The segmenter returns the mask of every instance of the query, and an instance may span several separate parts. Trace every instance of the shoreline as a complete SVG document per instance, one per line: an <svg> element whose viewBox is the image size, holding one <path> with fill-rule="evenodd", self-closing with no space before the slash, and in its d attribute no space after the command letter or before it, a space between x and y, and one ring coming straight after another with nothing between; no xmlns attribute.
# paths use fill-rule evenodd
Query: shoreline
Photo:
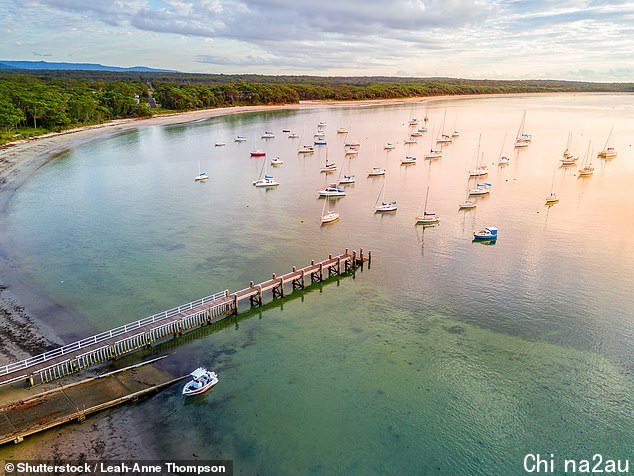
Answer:
<svg viewBox="0 0 634 476"><path fill-rule="evenodd" d="M211 118L252 112L351 107L355 108L389 106L403 104L420 104L453 99L474 99L496 97L540 96L546 94L580 94L576 93L524 93L518 94L458 95L360 101L308 101L297 104L279 105L243 106L210 109L163 115L140 119L126 119L39 136L0 148L0 211L0 228L15 193L36 171L65 150L96 140L148 126L167 126L203 121ZM82 323L81 317L58 305L46 296L40 295L38 290L24 279L24 274L15 258L10 254L11 244L9 236L0 235L0 311L4 311L3 322L7 328L18 328L24 332L19 339L14 338L10 332L4 332L7 347L0 354L2 360L8 359L7 363L38 351L29 350L37 346L58 345L64 340L62 327L68 327L68 322ZM0 448L0 455L26 459L28 455L46 452L54 455L73 456L80 453L92 458L130 456L100 451L114 437L112 419L127 418L134 421L134 410L123 410L96 417L83 427L74 425L59 432L49 432L15 447ZM144 445L144 438L133 429L135 425L129 424L122 444L127 441L143 455L149 455L152 450ZM8 388L2 395L9 398L21 393ZM85 327L77 326L72 332L82 334ZM38 393L44 389L36 387L34 391ZM46 323L38 316L46 316ZM59 326L63 322L67 322L67 326ZM33 347L34 339L39 341Z"/></svg>

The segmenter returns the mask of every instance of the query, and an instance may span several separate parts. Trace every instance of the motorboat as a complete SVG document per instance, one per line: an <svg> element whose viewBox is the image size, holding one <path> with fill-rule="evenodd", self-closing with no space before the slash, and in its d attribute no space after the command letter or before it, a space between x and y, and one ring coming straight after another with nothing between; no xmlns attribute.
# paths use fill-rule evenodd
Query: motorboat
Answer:
<svg viewBox="0 0 634 476"><path fill-rule="evenodd" d="M504 156L500 157L500 158L498 162L498 165L503 166L503 165L507 165L510 163L510 159L508 157Z"/></svg>
<svg viewBox="0 0 634 476"><path fill-rule="evenodd" d="M255 150L250 152L250 156L253 157L264 157L266 154L266 152L258 149Z"/></svg>
<svg viewBox="0 0 634 476"><path fill-rule="evenodd" d="M554 193L550 193L547 197L545 202L547 205L556 203L559 201L559 197Z"/></svg>
<svg viewBox="0 0 634 476"><path fill-rule="evenodd" d="M404 144L415 144L417 143L417 139L414 137L409 137L409 138L404 140Z"/></svg>
<svg viewBox="0 0 634 476"><path fill-rule="evenodd" d="M295 133L290 133L288 136L289 139L295 139L300 137L299 134Z"/></svg>
<svg viewBox="0 0 634 476"><path fill-rule="evenodd" d="M215 145L215 147L219 147L227 145L223 142L216 142Z"/></svg>
<svg viewBox="0 0 634 476"><path fill-rule="evenodd" d="M292 131L289 129L282 129L282 133L289 133Z"/></svg>
<svg viewBox="0 0 634 476"><path fill-rule="evenodd" d="M219 381L217 374L211 370L211 372L202 367L199 367L190 374L192 378L184 387L182 391L182 396L192 396L199 395L207 391L217 384Z"/></svg>
<svg viewBox="0 0 634 476"><path fill-rule="evenodd" d="M458 130L454 130L451 135L452 138L456 138L460 136L460 132Z"/></svg>
<svg viewBox="0 0 634 476"><path fill-rule="evenodd" d="M323 197L336 196L343 196L347 195L345 190L338 187L336 183L333 183L326 186L326 187L318 191L319 196Z"/></svg>
<svg viewBox="0 0 634 476"><path fill-rule="evenodd" d="M313 141L314 145L327 145L327 141L324 139L319 139L319 138Z"/></svg>
<svg viewBox="0 0 634 476"><path fill-rule="evenodd" d="M420 127L418 130L419 133L424 133L428 132L428 131L427 127Z"/></svg>
<svg viewBox="0 0 634 476"><path fill-rule="evenodd" d="M423 133L418 131L414 131L410 133L410 136L413 137L420 137L424 134Z"/></svg>
<svg viewBox="0 0 634 476"><path fill-rule="evenodd" d="M331 173L336 171L337 169L337 167L335 163L326 163L325 166L320 169L320 172L325 173Z"/></svg>
<svg viewBox="0 0 634 476"><path fill-rule="evenodd" d="M324 127L328 124L324 121L319 121L318 123L318 127Z"/></svg>
<svg viewBox="0 0 634 476"><path fill-rule="evenodd" d="M315 152L315 149L313 145L305 145L297 150L298 154L311 154Z"/></svg>
<svg viewBox="0 0 634 476"><path fill-rule="evenodd" d="M264 134L262 134L261 138L265 139L268 138L275 138L275 134L269 131L265 131Z"/></svg>
<svg viewBox="0 0 634 476"><path fill-rule="evenodd" d="M285 162L278 157L275 157L270 160L271 165L276 166L282 165Z"/></svg>
<svg viewBox="0 0 634 476"><path fill-rule="evenodd" d="M389 142L385 144L384 149L387 150L391 150L396 148L395 144Z"/></svg>
<svg viewBox="0 0 634 476"><path fill-rule="evenodd" d="M350 147L345 151L345 155L351 156L352 155L357 155L359 154L359 150L355 147Z"/></svg>
<svg viewBox="0 0 634 476"><path fill-rule="evenodd" d="M338 134L347 134L349 132L348 129L341 127L342 128L338 128L337 131Z"/></svg>
<svg viewBox="0 0 634 476"><path fill-rule="evenodd" d="M345 147L358 147L360 146L360 142L356 140L353 140L345 142Z"/></svg>
<svg viewBox="0 0 634 476"><path fill-rule="evenodd" d="M410 156L406 156L405 158L401 159L401 164L404 165L412 165L416 164L416 157Z"/></svg>
<svg viewBox="0 0 634 476"><path fill-rule="evenodd" d="M474 241L483 240L493 240L497 239L498 235L498 228L494 227L486 227L481 230L477 231L473 233L473 237Z"/></svg>
<svg viewBox="0 0 634 476"><path fill-rule="evenodd" d="M238 135L234 140L234 142L243 142L247 141L247 138L243 136Z"/></svg>

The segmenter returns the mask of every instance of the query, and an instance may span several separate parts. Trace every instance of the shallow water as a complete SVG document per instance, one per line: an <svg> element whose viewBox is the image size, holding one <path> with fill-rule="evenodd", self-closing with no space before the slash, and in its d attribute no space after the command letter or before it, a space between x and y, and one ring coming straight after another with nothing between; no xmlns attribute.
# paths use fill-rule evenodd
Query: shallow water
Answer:
<svg viewBox="0 0 634 476"><path fill-rule="evenodd" d="M234 289L347 248L373 249L372 268L311 292L172 349L171 365L182 370L202 363L218 370L222 384L199 401L183 402L176 387L133 408L154 446L167 456L188 457L193 453L235 459L237 468L247 474L416 472L498 474L519 473L524 455L529 451L579 458L602 452L606 457L625 458L634 441L632 426L634 269L634 197L629 191L634 182L634 96L593 94L461 99L428 103L429 131L408 151L403 145L410 116L424 117L426 105L325 109L244 114L184 125L140 129L74 148L41 168L14 196L4 219L10 249L25 276L54 301L85 319L90 330L103 330L225 288ZM332 204L342 218L331 226L319 227L322 204L315 191L328 180L318 171L325 159L325 147L311 157L296 157L297 140L287 139L280 129L289 127L309 141L319 119L327 121L328 158L358 176L348 195ZM577 155L582 155L589 141L601 149L613 124L612 142L620 156L610 161L594 160L595 175L579 179L575 169L556 168L570 131ZM480 137L493 191L471 212L458 212ZM282 184L269 192L252 188L263 161L247 154L256 146L286 161L280 168L267 168ZM422 159L446 112L446 131L458 128L462 135L444 149L444 158L429 164ZM386 198L399 200L398 213L380 216L372 211L384 179L365 177L373 163L387 168ZM429 207L441 215L441 225L424 229L413 225L429 184ZM495 247L470 243L473 230L490 224L501 228ZM513 151L512 143L524 110L533 142L527 150ZM349 139L361 140L361 154L349 161L342 156L344 138L336 127L350 127ZM548 209L543 202L551 187L552 175L560 203ZM509 166L495 166L505 135ZM211 178L204 184L193 183L200 162ZM406 152L419 158L416 166L399 165ZM258 138L265 129L275 131L277 138L266 141ZM386 141L401 143L393 152L382 151ZM69 339L79 331L71 326L61 331ZM248 136L248 143L233 144L236 134ZM212 147L220 139L226 147Z"/></svg>

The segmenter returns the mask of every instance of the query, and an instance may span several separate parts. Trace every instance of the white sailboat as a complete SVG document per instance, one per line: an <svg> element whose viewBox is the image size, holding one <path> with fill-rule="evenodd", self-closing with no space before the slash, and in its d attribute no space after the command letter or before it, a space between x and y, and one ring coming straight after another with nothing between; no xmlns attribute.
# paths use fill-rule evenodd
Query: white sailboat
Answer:
<svg viewBox="0 0 634 476"><path fill-rule="evenodd" d="M275 134L274 133L269 131L265 131L262 135L261 138L266 139L271 138L275 138Z"/></svg>
<svg viewBox="0 0 634 476"><path fill-rule="evenodd" d="M608 159L612 159L616 157L617 156L617 152L616 151L613 147L609 147L611 136L613 131L613 127L612 127L609 133L608 137L604 146L602 150L598 153L597 157L599 158Z"/></svg>
<svg viewBox="0 0 634 476"><path fill-rule="evenodd" d="M508 134L505 134L501 148L499 156L498 165L501 166L508 165L510 161L508 157L503 155L504 148L506 139Z"/></svg>
<svg viewBox="0 0 634 476"><path fill-rule="evenodd" d="M562 156L561 162L561 166L572 166L576 164L578 158L573 155L571 147L572 133L569 133L568 138L567 144Z"/></svg>
<svg viewBox="0 0 634 476"><path fill-rule="evenodd" d="M351 162L349 159L348 162L349 166L348 167L350 175L345 175L344 172L344 167L342 166L338 182L341 185L352 184L356 182L356 176L352 174L351 173Z"/></svg>
<svg viewBox="0 0 634 476"><path fill-rule="evenodd" d="M416 224L429 225L438 223L440 219L439 215L433 212L428 212L427 207L429 192L429 184L427 188L423 210L422 215L420 212L420 208L416 218Z"/></svg>
<svg viewBox="0 0 634 476"><path fill-rule="evenodd" d="M324 202L320 219L322 225L325 224L331 223L339 219L340 214L334 211L330 211L330 210L326 212L326 206L329 205L329 198L328 196Z"/></svg>
<svg viewBox="0 0 634 476"><path fill-rule="evenodd" d="M417 160L416 157L412 156L407 156L401 159L401 165L414 165L418 162L415 161Z"/></svg>
<svg viewBox="0 0 634 476"><path fill-rule="evenodd" d="M200 162L199 160L198 162L198 174L194 179L195 182L203 182L207 181L209 177L208 176L204 171L201 171Z"/></svg>
<svg viewBox="0 0 634 476"><path fill-rule="evenodd" d="M387 172L383 168L376 166L376 146L374 147L373 158L373 165L372 169L367 173L369 177L386 175L384 174Z"/></svg>
<svg viewBox="0 0 634 476"><path fill-rule="evenodd" d="M285 162L278 157L275 157L270 160L271 165L276 166L282 165Z"/></svg>
<svg viewBox="0 0 634 476"><path fill-rule="evenodd" d="M375 204L375 212L381 213L388 212L392 212L397 210L397 201L393 200L385 201L385 194L386 178L384 178L383 183Z"/></svg>
<svg viewBox="0 0 634 476"><path fill-rule="evenodd" d="M522 119L515 141L515 148L522 148L526 147L530 144L532 137L531 135L524 132L525 121L526 117L526 111L524 111Z"/></svg>
<svg viewBox="0 0 634 476"><path fill-rule="evenodd" d="M559 201L559 197L554 193L554 184L556 171L556 167L553 172L553 176L552 178L550 194L546 197L546 205L552 205L558 202Z"/></svg>
<svg viewBox="0 0 634 476"><path fill-rule="evenodd" d="M481 139L481 134L479 137L478 146L475 159L476 165L475 163L475 168L470 170L469 173L469 177L477 177L484 176L488 174L488 167L482 163L483 161L483 156L484 155L480 156Z"/></svg>
<svg viewBox="0 0 634 476"><path fill-rule="evenodd" d="M443 120L440 127L437 139L436 138L436 143L443 144L451 143L452 139L450 135L444 133L445 122L446 118L446 109L445 112L443 116Z"/></svg>
<svg viewBox="0 0 634 476"><path fill-rule="evenodd" d="M337 170L337 168L336 163L332 162L333 163L329 163L328 158L328 149L326 149L325 165L320 170L320 172L328 174L333 172Z"/></svg>
<svg viewBox="0 0 634 476"><path fill-rule="evenodd" d="M384 149L385 150L392 150L396 148L395 144L389 142L385 144Z"/></svg>
<svg viewBox="0 0 634 476"><path fill-rule="evenodd" d="M279 182L276 181L273 176L267 175L265 169L266 171L266 165L267 161L264 158L263 163L258 179L252 182L252 185L258 188L271 188L279 186Z"/></svg>
<svg viewBox="0 0 634 476"><path fill-rule="evenodd" d="M438 150L434 149L433 144L433 133L430 139L430 151L426 154L424 158L427 160L433 160L442 158L442 150Z"/></svg>
<svg viewBox="0 0 634 476"><path fill-rule="evenodd" d="M592 163L592 156L594 151L590 152L591 144L591 140L590 140L585 154L582 163L582 168L578 171L580 177L585 176L589 176L593 174L594 170Z"/></svg>

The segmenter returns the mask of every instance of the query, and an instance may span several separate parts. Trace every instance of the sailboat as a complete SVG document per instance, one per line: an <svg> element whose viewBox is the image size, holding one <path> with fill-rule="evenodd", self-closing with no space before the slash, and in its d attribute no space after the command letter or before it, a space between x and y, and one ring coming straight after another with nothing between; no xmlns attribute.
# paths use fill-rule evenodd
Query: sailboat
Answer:
<svg viewBox="0 0 634 476"><path fill-rule="evenodd" d="M315 151L315 147L312 145L302 145L297 151L298 154L313 154ZM300 142L301 144L301 139L305 137L305 127L304 127L301 138L300 138Z"/></svg>
<svg viewBox="0 0 634 476"><path fill-rule="evenodd" d="M336 163L329 163L328 160L328 149L326 149L326 152L325 165L319 170L323 173L331 173L337 170L337 168Z"/></svg>
<svg viewBox="0 0 634 476"><path fill-rule="evenodd" d="M329 205L329 198L326 198L326 200L324 200L324 204L322 209L321 218L320 218L322 225L324 224L331 223L339 219L340 215L339 213L332 211L330 211L326 212L326 205Z"/></svg>
<svg viewBox="0 0 634 476"><path fill-rule="evenodd" d="M546 205L552 205L558 202L559 201L559 197L554 193L554 185L556 170L556 168L554 169L552 178L550 194L546 197Z"/></svg>
<svg viewBox="0 0 634 476"><path fill-rule="evenodd" d="M243 142L247 140L248 139L244 136L238 135L234 140L234 142Z"/></svg>
<svg viewBox="0 0 634 476"><path fill-rule="evenodd" d="M592 165L592 160L591 155L590 151L591 143L590 139L582 164L583 168L579 169L579 176L588 176L592 175L594 171L594 167Z"/></svg>
<svg viewBox="0 0 634 476"><path fill-rule="evenodd" d="M295 139L300 137L299 134L295 133L290 133L288 136L289 139Z"/></svg>
<svg viewBox="0 0 634 476"><path fill-rule="evenodd" d="M370 177L375 176L380 176L385 175L386 171L383 168L376 166L376 146L374 147L373 160L373 165L372 169L368 172L368 176Z"/></svg>
<svg viewBox="0 0 634 476"><path fill-rule="evenodd" d="M488 174L488 167L482 163L483 156L484 155L480 156L481 134L479 137L478 146L475 159L476 160L476 164L475 168L469 171L469 177L477 177L484 176Z"/></svg>
<svg viewBox="0 0 634 476"><path fill-rule="evenodd" d="M338 182L340 185L351 184L355 183L356 181L356 176L351 174L352 175L346 175L342 172L344 172L344 167L342 167L339 178ZM348 161L349 165L349 171L351 167L350 164L350 160Z"/></svg>
<svg viewBox="0 0 634 476"><path fill-rule="evenodd" d="M278 157L275 157L270 160L271 165L276 166L282 165L285 162Z"/></svg>
<svg viewBox="0 0 634 476"><path fill-rule="evenodd" d="M258 179L252 183L255 187L262 188L270 188L279 186L279 182L276 181L273 176L267 175L265 171L267 161L263 159L263 163Z"/></svg>
<svg viewBox="0 0 634 476"><path fill-rule="evenodd" d="M578 159L577 157L574 157L571 151L571 147L572 133L569 133L567 144L562 156L561 163L562 166L570 166L575 165Z"/></svg>
<svg viewBox="0 0 634 476"><path fill-rule="evenodd" d="M396 148L395 144L388 142L387 142L384 147L385 150L391 150Z"/></svg>
<svg viewBox="0 0 634 476"><path fill-rule="evenodd" d="M492 186L492 184L487 182L483 182L481 183L477 183L475 187L470 189L469 191L469 195L472 196L486 195L490 193L490 189Z"/></svg>
<svg viewBox="0 0 634 476"><path fill-rule="evenodd" d="M401 165L415 165L417 160L416 157L411 156L407 156L402 159L401 160Z"/></svg>
<svg viewBox="0 0 634 476"><path fill-rule="evenodd" d="M530 144L532 137L531 135L524 132L525 121L526 115L526 111L524 111L523 115L515 142L515 148L521 148L526 147Z"/></svg>
<svg viewBox="0 0 634 476"><path fill-rule="evenodd" d="M194 181L197 182L203 182L207 181L209 177L208 176L204 171L201 171L200 162L199 160L198 165L198 170L199 172L197 176L195 176Z"/></svg>
<svg viewBox="0 0 634 476"><path fill-rule="evenodd" d="M610 139L613 131L613 127L612 127L609 134L603 149L598 153L597 157L599 158L608 159L612 159L616 157L617 156L617 152L616 151L613 147L609 147Z"/></svg>
<svg viewBox="0 0 634 476"><path fill-rule="evenodd" d="M471 209L476 208L477 205L475 201L469 200L469 194L467 191L467 196L464 201L459 204L459 208L462 209Z"/></svg>
<svg viewBox="0 0 634 476"><path fill-rule="evenodd" d="M505 134L500 152L500 157L498 161L498 165L501 166L508 165L510 161L510 159L502 154L503 154L504 147L506 139L508 134Z"/></svg>
<svg viewBox="0 0 634 476"><path fill-rule="evenodd" d="M435 150L433 147L433 134L430 140L430 152L426 154L424 158L427 160L430 160L442 158L442 151L440 150Z"/></svg>
<svg viewBox="0 0 634 476"><path fill-rule="evenodd" d="M429 225L438 223L440 219L439 215L435 213L427 211L427 205L429 193L429 185L427 188L424 205L423 212L422 216L420 213L420 209L416 217L416 224Z"/></svg>
<svg viewBox="0 0 634 476"><path fill-rule="evenodd" d="M447 134L444 133L445 122L446 118L446 109L445 112L443 116L443 120L439 130L439 134L436 140L436 143L444 144L452 142L452 138Z"/></svg>
<svg viewBox="0 0 634 476"><path fill-rule="evenodd" d="M384 179L383 184L380 191L375 204L375 212L383 213L386 212L392 212L397 210L397 200L385 201L385 191L386 179Z"/></svg>
<svg viewBox="0 0 634 476"><path fill-rule="evenodd" d="M454 130L451 135L452 138L456 138L460 136L460 132L457 128L457 115L456 118L454 126Z"/></svg>
<svg viewBox="0 0 634 476"><path fill-rule="evenodd" d="M275 134L274 133L269 131L265 131L262 135L261 138L265 139L270 138L275 138Z"/></svg>

